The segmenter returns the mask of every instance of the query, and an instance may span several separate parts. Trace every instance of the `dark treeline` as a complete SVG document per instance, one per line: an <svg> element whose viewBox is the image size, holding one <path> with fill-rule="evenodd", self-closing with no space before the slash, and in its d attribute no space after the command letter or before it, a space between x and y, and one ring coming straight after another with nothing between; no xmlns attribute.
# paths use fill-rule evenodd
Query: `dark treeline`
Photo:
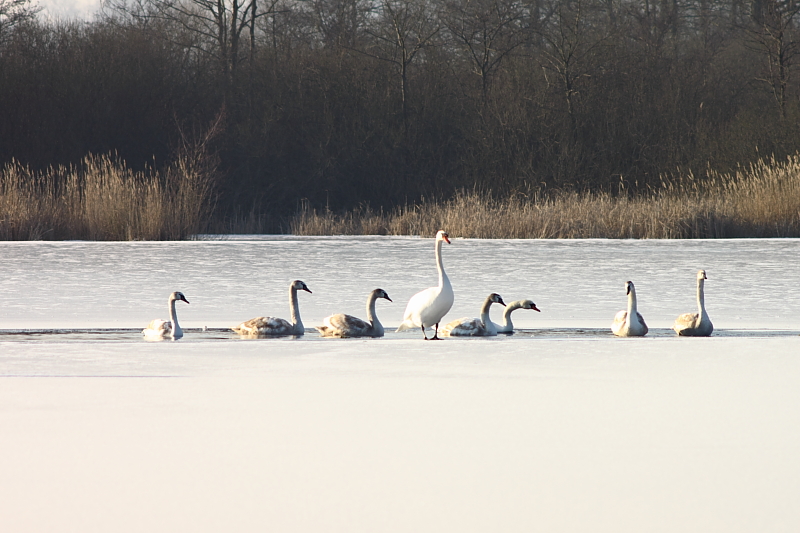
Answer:
<svg viewBox="0 0 800 533"><path fill-rule="evenodd" d="M724 172L768 155L782 157L800 149L798 0L305 0L110 0L94 22L43 21L26 0L0 0L0 165L15 160L34 169L79 162L88 154L114 153L132 168L169 163L175 147L200 134L221 115L225 126L213 149L219 162L218 216L268 215L274 223L297 211L301 203L338 210L365 204L389 208L426 198L446 198L458 189L475 189L499 196L549 190L647 191L660 186L662 175L682 170L701 177L709 169Z"/></svg>

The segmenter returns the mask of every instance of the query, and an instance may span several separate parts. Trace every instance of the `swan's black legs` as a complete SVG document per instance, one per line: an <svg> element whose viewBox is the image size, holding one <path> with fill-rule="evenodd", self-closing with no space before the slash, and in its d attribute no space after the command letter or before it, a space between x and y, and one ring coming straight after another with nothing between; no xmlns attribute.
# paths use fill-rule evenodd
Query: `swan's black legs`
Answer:
<svg viewBox="0 0 800 533"><path fill-rule="evenodd" d="M425 340L440 340L442 339L438 337L438 329L439 323L435 324L434 332L434 336L430 338L428 338L425 331L425 327L423 325L422 328L423 334L425 338Z"/></svg>

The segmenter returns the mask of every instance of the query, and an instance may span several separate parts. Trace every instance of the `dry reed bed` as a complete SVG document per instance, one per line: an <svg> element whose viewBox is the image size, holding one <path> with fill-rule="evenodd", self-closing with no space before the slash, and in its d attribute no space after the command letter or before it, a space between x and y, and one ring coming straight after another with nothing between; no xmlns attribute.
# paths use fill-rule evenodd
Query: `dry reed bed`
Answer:
<svg viewBox="0 0 800 533"><path fill-rule="evenodd" d="M109 155L98 156L90 155L85 158L79 167L60 167L37 173L17 163L8 164L0 173L0 240L76 239L103 240L154 240L181 239L200 232L211 210L212 190L212 177L199 160L183 156L163 171L134 172L121 161Z"/></svg>
<svg viewBox="0 0 800 533"><path fill-rule="evenodd" d="M446 228L452 236L472 238L724 238L747 237L800 237L800 154L783 161L768 160L759 162L731 174L710 173L701 180L689 175L665 181L661 189L646 196L632 198L601 193L564 193L548 198L514 198L499 200L477 193L461 193L444 203L426 202L385 213L364 208L343 214L316 211L305 205L290 223L291 233L305 235L368 234L409 235L433 235L439 228Z"/></svg>

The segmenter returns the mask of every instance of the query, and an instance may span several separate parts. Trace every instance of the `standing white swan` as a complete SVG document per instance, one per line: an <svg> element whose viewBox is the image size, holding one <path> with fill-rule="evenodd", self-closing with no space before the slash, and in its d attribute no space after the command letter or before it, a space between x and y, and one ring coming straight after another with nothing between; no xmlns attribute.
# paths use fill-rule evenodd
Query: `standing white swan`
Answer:
<svg viewBox="0 0 800 533"><path fill-rule="evenodd" d="M454 294L450 281L445 272L442 264L441 251L442 241L450 243L448 234L442 230L438 230L435 241L435 254L439 280L438 286L425 289L412 296L408 303L404 313L403 320L396 331L400 331L420 327L426 340L428 339L424 328L434 326L434 335L430 340L439 340L438 331L439 323L452 306L454 301Z"/></svg>
<svg viewBox="0 0 800 533"><path fill-rule="evenodd" d="M290 285L290 298L291 322L281 318L273 317L259 317L251 319L232 328L232 330L242 335L253 336L282 335L291 335L300 336L304 334L305 330L300 317L297 292L301 290L312 293L303 281L295 280Z"/></svg>
<svg viewBox="0 0 800 533"><path fill-rule="evenodd" d="M337 314L326 317L323 321L323 326L316 326L322 337L337 337L341 338L352 337L380 337L384 336L384 329L376 314L375 308L377 299L381 298L392 301L386 292L379 288L372 291L368 297L366 306L368 322L347 314Z"/></svg>
<svg viewBox="0 0 800 533"><path fill-rule="evenodd" d="M183 336L183 331L178 322L175 304L177 300L190 304L183 294L177 291L170 294L168 301L169 313L170 320L156 319L152 320L147 327L142 332L145 337L154 339L161 338L167 338L178 339Z"/></svg>
<svg viewBox="0 0 800 533"><path fill-rule="evenodd" d="M673 328L680 336L710 336L713 331L713 325L706 311L704 303L704 281L707 279L705 270L699 270L697 274L697 297L698 313L686 313L679 316L674 323Z"/></svg>
<svg viewBox="0 0 800 533"><path fill-rule="evenodd" d="M626 291L628 299L627 310L621 310L615 316L611 328L614 335L623 337L636 336L643 336L647 334L648 328L641 314L638 314L636 293L634 285L632 281L626 281Z"/></svg>
<svg viewBox="0 0 800 533"><path fill-rule="evenodd" d="M501 326L493 322L493 325L498 333L506 333L510 334L514 332L514 327L511 318L511 313L518 309L527 309L541 312L533 301L528 299L511 302L507 305L503 313L503 322Z"/></svg>
<svg viewBox="0 0 800 533"><path fill-rule="evenodd" d="M493 293L486 298L481 309L481 314L480 318L463 318L455 320L447 324L442 330L443 336L496 336L497 332L495 325L490 319L490 308L493 303L497 303L506 306L499 294Z"/></svg>

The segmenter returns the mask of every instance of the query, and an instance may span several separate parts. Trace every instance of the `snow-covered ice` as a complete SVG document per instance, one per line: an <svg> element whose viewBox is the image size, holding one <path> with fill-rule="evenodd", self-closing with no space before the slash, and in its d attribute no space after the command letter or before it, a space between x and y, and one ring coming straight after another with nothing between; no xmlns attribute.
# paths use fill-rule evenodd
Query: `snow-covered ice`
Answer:
<svg viewBox="0 0 800 533"><path fill-rule="evenodd" d="M3 531L324 531L795 532L800 526L795 504L800 490L800 430L796 421L800 395L800 279L796 265L800 240L646 241L586 240L569 241L455 240L442 251L454 288L457 300L447 319L476 315L486 294L497 291L507 301L531 297L543 313L519 310L513 316L522 332L510 337L422 342L421 332L394 333L410 295L436 282L432 239L381 237L242 237L173 243L0 243L0 521ZM300 295L300 308L308 333L302 338L243 340L224 329L258 315L288 316L287 291L291 279L303 279L315 293ZM366 294L380 286L394 299L377 310L388 331L383 339L320 339L311 328L330 313L345 312L363 317ZM699 267L707 270L706 305L717 330L710 339L676 338L669 328L676 315L694 309L694 276ZM152 318L166 317L166 299L172 290L182 290L192 304L177 308L187 336L176 342L145 342L139 332ZM615 312L625 307L624 282L636 282L640 310L652 331L645 339L617 339L608 330Z"/></svg>

